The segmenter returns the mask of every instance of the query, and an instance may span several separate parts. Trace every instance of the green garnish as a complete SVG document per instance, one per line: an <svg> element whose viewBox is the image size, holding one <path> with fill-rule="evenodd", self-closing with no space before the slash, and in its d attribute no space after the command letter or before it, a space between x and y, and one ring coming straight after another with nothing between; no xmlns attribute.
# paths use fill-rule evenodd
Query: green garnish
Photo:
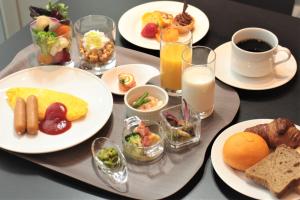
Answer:
<svg viewBox="0 0 300 200"><path fill-rule="evenodd" d="M34 36L37 43L37 44L41 49L42 54L48 54L49 51L50 53L50 50L53 44L55 44L58 38L54 32L36 31L35 33L34 31Z"/></svg>
<svg viewBox="0 0 300 200"><path fill-rule="evenodd" d="M133 103L133 108L138 108L144 104L148 103L149 101L150 103L150 99L146 98L150 95L148 94L150 93L146 92L141 96L134 102Z"/></svg>
<svg viewBox="0 0 300 200"><path fill-rule="evenodd" d="M142 146L141 141L142 140L140 134L136 132L134 132L130 133L131 134L125 136L125 141L131 144L133 144L137 146Z"/></svg>
<svg viewBox="0 0 300 200"><path fill-rule="evenodd" d="M114 168L118 166L119 160L119 156L117 150L113 147L102 148L97 154L97 157L103 162L106 167L110 168Z"/></svg>
<svg viewBox="0 0 300 200"><path fill-rule="evenodd" d="M55 11L59 13L63 18L63 19L67 19L68 17L68 6L63 3L54 3L50 2L46 5L46 9L49 11Z"/></svg>

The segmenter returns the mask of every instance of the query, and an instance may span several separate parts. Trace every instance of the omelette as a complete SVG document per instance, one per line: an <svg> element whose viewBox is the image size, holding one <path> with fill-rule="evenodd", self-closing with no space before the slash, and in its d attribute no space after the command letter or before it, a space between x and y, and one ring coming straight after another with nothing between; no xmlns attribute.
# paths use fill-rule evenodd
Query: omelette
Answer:
<svg viewBox="0 0 300 200"><path fill-rule="evenodd" d="M15 88L11 88L6 91L6 94L8 99L7 100L11 108L13 109L15 105L17 96L18 97L20 97L26 100L28 96L33 95L37 96L38 102L38 114L39 120L45 119L44 118L47 107L53 103L58 102L59 102L65 105L67 109L67 114L66 118L70 121L73 121L79 119L83 117L87 114L88 110L88 103L81 99L77 97L70 94L59 92L53 90L38 88L33 88L17 87Z"/></svg>

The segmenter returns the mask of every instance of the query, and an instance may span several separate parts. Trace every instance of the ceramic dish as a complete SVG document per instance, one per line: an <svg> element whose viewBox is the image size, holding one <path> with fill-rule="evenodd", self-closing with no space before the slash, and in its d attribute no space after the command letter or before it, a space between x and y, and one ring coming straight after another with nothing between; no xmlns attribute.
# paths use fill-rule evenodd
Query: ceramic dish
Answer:
<svg viewBox="0 0 300 200"><path fill-rule="evenodd" d="M268 123L272 121L272 119L253 119L255 120L250 120L238 123L228 128L221 133L217 138L214 143L212 147L211 154L211 158L212 164L216 172L221 179L228 185L235 190L247 196L257 199L278 199L270 192L265 188L253 182L245 177L244 173L233 169L224 163L223 158L223 147L225 142L227 138L236 133L244 130L247 128L260 124L264 123ZM291 193L283 197L283 199L295 200L300 198L296 193ZM297 126L298 130L300 127Z"/></svg>
<svg viewBox="0 0 300 200"><path fill-rule="evenodd" d="M105 72L104 73L102 77L102 79L107 85L110 90L113 94L122 95L124 95L126 92L120 90L119 88L119 84L118 75L121 73L129 73L133 75L136 83L136 86L145 85L148 81L154 77L159 75L160 74L159 70L152 66L143 64L128 64L126 65L122 65Z"/></svg>
<svg viewBox="0 0 300 200"><path fill-rule="evenodd" d="M146 48L155 50L159 50L160 46L159 42L154 39L148 39L141 36L141 32L142 28L141 18L144 13L153 11L157 10L169 13L174 16L182 12L183 4L184 3L172 1L154 1L156 2L151 2L139 5L130 9L122 15L118 23L119 32L126 40L138 46ZM187 12L196 19L195 26L193 33L193 43L197 42L205 36L209 29L209 21L206 15L199 9L191 5L188 5Z"/></svg>
<svg viewBox="0 0 300 200"><path fill-rule="evenodd" d="M288 61L283 63L279 65L274 68L274 73L271 74L264 77L256 78L251 78L242 76L232 71L230 67L231 66L230 62L231 50L231 44L232 43L228 42L221 45L215 49L217 56L215 70L216 68L216 77L221 81L231 86L242 89L251 90L265 90L275 88L284 85L292 79L296 73L297 69L297 64L295 59L292 54L291 57ZM279 53L278 57L285 56L280 54Z"/></svg>
<svg viewBox="0 0 300 200"><path fill-rule="evenodd" d="M133 88L128 91L124 97L124 101L126 108L126 113L127 117L136 116L144 120L149 120L156 121L160 119L160 115L159 112L168 104L169 98L167 92L163 89L157 86L153 85L146 85L142 86L138 86ZM158 99L158 100L160 104L148 110L143 110L136 108L133 107L133 102L137 100L137 99L145 94L146 91L150 96L151 96Z"/></svg>
<svg viewBox="0 0 300 200"><path fill-rule="evenodd" d="M110 117L112 111L113 103L112 95L102 80L87 72L79 69L60 66L45 66L41 67L36 67L23 70L10 75L1 80L0 81L0 90L1 94L0 103L1 110L0 117L2 121L0 125L1 132L0 137L0 147L15 152L36 154L39 153L47 153L62 150L76 145L91 137L101 129ZM30 137L30 135L26 134L22 136L15 134L13 122L13 111L9 106L7 101L5 91L12 87L27 87L46 88L71 94L81 98L88 103L88 113L83 119L72 122L72 127L65 133L57 135L51 135L45 134L39 131L35 137Z"/></svg>

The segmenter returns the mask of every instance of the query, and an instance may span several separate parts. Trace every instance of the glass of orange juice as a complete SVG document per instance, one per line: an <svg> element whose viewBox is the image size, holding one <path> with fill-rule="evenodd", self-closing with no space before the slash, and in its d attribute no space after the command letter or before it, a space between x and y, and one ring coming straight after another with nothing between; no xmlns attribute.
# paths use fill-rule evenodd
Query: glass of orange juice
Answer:
<svg viewBox="0 0 300 200"><path fill-rule="evenodd" d="M171 28L169 29L164 29L161 31L160 42L160 77L161 87L167 91L170 96L181 96L181 85L182 63L182 58L181 58L183 50L187 48L191 49L192 43L192 33L190 32L183 34L176 33L176 29Z"/></svg>

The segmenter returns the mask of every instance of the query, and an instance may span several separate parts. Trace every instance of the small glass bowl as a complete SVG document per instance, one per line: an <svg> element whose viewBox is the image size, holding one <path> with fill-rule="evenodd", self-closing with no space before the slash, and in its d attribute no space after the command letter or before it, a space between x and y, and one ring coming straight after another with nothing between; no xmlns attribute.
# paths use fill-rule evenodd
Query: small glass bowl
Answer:
<svg viewBox="0 0 300 200"><path fill-rule="evenodd" d="M162 119L161 124L165 138L169 147L174 150L179 150L183 149L183 148L199 142L200 141L201 131L201 119L196 114L190 113L190 117L189 117L188 121L185 121L182 113L182 104L174 106L162 110L160 113L161 119ZM167 116L175 117L178 121L179 120L187 125L181 126L177 126L173 125L167 120Z"/></svg>
<svg viewBox="0 0 300 200"><path fill-rule="evenodd" d="M110 184L121 184L126 182L128 177L128 173L126 160L118 145L115 144L107 138L105 137L99 137L94 140L92 144L91 150L93 155L94 162L98 168L99 169L106 175L106 179L107 177ZM98 157L98 153L103 149L105 149L106 148L113 148L117 151L118 155L118 158L115 163L114 166L110 167L106 164Z"/></svg>
<svg viewBox="0 0 300 200"><path fill-rule="evenodd" d="M134 162L139 164L153 162L157 161L163 156L164 150L164 142L163 138L161 134L161 127L157 122L148 120L142 120L136 116L132 116L134 117L128 117L130 118L124 120L125 124L125 126L123 132L122 140L123 148L124 155L130 160ZM151 132L159 136L160 140L156 143L152 145L146 147L140 146L127 142L125 138L132 133L133 133L135 128L138 127L141 122L142 122L146 125L145 126L149 128Z"/></svg>

